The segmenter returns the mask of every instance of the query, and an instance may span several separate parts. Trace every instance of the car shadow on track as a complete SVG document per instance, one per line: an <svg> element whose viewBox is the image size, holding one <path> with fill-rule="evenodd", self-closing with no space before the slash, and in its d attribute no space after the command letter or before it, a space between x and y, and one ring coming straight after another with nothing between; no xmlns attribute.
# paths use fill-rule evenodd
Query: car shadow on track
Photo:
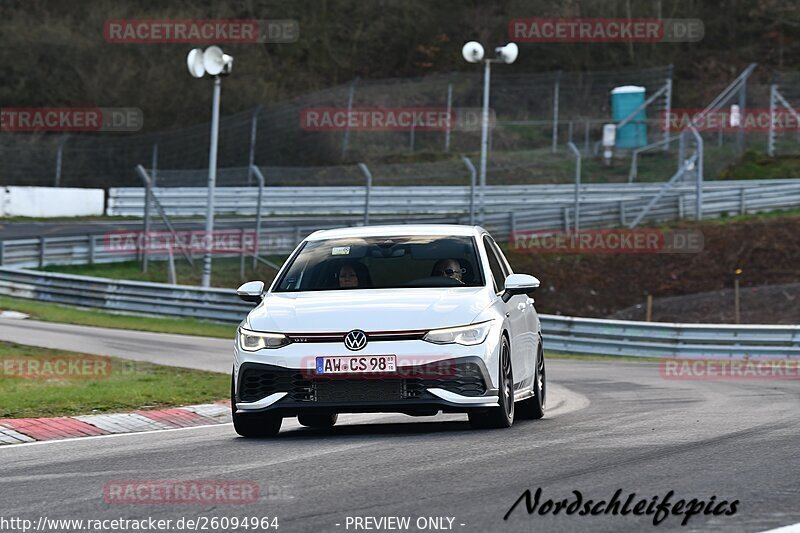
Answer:
<svg viewBox="0 0 800 533"><path fill-rule="evenodd" d="M303 441L337 438L366 437L404 436L468 433L476 435L497 435L497 432L520 430L531 423L541 428L549 425L550 420L545 419L538 421L519 421L511 428L507 430L474 429L467 420L437 420L433 421L417 420L410 418L408 422L364 422L338 425L328 429L319 429L300 427L283 428L277 437L240 439L244 441L276 442Z"/></svg>

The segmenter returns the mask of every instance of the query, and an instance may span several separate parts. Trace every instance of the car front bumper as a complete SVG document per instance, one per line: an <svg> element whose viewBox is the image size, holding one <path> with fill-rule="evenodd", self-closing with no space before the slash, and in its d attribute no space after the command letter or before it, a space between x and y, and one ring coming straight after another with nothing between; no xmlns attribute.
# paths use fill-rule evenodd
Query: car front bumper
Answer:
<svg viewBox="0 0 800 533"><path fill-rule="evenodd" d="M235 401L238 414L267 412L286 417L308 412L364 413L369 412L399 412L413 415L434 414L439 411L450 412L464 412L498 406L497 376L492 374L497 346L488 340L477 346L437 345L422 341L381 342L370 343L370 351L347 353L340 344L329 343L292 345L277 349L246 352L236 345L234 363ZM316 375L316 356L365 355L396 355L397 372L381 374Z"/></svg>

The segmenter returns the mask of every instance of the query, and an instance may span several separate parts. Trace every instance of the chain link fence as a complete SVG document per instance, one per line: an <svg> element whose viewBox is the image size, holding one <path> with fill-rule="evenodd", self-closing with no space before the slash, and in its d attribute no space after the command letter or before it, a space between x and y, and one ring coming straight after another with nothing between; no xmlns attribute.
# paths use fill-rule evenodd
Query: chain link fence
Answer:
<svg viewBox="0 0 800 533"><path fill-rule="evenodd" d="M403 175L412 180L445 179L445 183L462 180L446 173L419 167L403 170L398 167L409 162L429 161L433 170L440 160L444 168L455 167L463 174L460 154L477 153L480 148L480 110L483 79L479 68L473 73L458 73L413 79L360 80L223 117L220 122L219 167L246 168L252 163L284 169L275 179L290 181L308 179L309 186L320 179L327 183L351 178L338 169L363 160L387 166L387 181ZM496 182L567 182L571 173L562 145L572 140L589 154L599 140L603 123L610 122L610 90L621 85L639 85L651 95L671 79L672 66L625 71L591 72L506 73L500 65L492 74L491 97L493 124L489 139L493 159L489 177ZM90 187L139 186L133 167L141 163L160 178L159 169L200 169L208 165L209 125L203 123L187 128L143 134L102 133L88 134L52 134L0 133L0 182L5 185L52 185ZM311 131L302 124L303 111L318 108L339 110L378 109L426 109L449 110L457 123L436 130L358 131L341 128L325 131ZM654 138L661 135L657 117L668 101L662 99L648 110L648 121ZM328 166L326 171L290 171L287 166Z"/></svg>

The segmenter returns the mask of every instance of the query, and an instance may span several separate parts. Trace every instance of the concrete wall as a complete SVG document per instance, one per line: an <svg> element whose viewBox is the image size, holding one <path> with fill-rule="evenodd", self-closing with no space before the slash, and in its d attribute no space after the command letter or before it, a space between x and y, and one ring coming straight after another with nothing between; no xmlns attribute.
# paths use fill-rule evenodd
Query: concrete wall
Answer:
<svg viewBox="0 0 800 533"><path fill-rule="evenodd" d="M100 189L37 187L24 187L10 186L0 188L0 216L50 217L104 215L104 191Z"/></svg>

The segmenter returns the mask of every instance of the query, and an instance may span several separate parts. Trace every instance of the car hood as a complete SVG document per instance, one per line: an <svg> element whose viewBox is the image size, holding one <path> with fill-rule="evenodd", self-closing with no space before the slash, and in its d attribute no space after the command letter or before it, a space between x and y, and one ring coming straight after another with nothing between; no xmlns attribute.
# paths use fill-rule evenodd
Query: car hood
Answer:
<svg viewBox="0 0 800 533"><path fill-rule="evenodd" d="M253 330L289 333L336 333L359 329L366 331L392 331L429 329L468 324L491 303L493 295L485 287L455 288L365 289L288 293L267 293L262 303L250 313L245 325Z"/></svg>

